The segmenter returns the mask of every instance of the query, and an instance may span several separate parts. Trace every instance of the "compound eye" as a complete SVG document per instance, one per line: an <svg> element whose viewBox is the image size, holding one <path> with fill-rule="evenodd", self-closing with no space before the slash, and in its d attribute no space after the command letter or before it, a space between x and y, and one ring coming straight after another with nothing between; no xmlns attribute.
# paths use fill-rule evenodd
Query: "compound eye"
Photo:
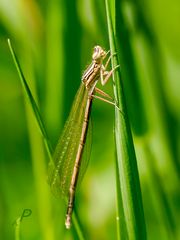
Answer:
<svg viewBox="0 0 180 240"><path fill-rule="evenodd" d="M100 50L99 46L95 46L94 49L92 58L94 59L98 59L100 56Z"/></svg>
<svg viewBox="0 0 180 240"><path fill-rule="evenodd" d="M98 52L98 48L96 47L94 47L94 52L98 53L96 52Z"/></svg>

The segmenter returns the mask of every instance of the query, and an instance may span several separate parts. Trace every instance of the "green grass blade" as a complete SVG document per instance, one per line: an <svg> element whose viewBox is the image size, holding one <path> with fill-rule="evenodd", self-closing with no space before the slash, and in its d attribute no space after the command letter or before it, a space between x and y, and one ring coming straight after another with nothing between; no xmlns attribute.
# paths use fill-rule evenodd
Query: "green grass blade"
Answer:
<svg viewBox="0 0 180 240"><path fill-rule="evenodd" d="M10 38L9 40L8 38L8 45L15 65L20 79L26 96L27 96L29 102L35 116L36 122L37 120L38 127L43 137L45 144L50 160L51 163L54 164L52 156L52 148L45 128L41 117L39 109L33 96L25 78L18 60L14 50L11 44ZM73 221L74 227L76 231L78 238L82 240L85 239L83 235L83 232L77 217L76 213L74 211L73 216Z"/></svg>
<svg viewBox="0 0 180 240"><path fill-rule="evenodd" d="M115 108L115 141L116 145L117 167L119 173L119 177L117 179L120 189L122 199L123 211L120 205L118 209L119 211L118 215L122 218L124 213L124 219L120 219L120 221L124 221L126 224L126 229L120 229L119 228L120 236L123 236L125 231L127 228L127 239L146 239L146 228L145 224L140 185L136 159L132 137L129 121L128 119L123 90L123 83L120 76L120 71L119 69L114 73L113 84L115 100L117 102L118 106L124 114L123 114ZM107 17L108 28L110 47L111 53L115 53L116 51L115 34L113 28L112 21L112 17L115 18L115 12L113 16L111 14L111 10L109 6L109 1L105 0ZM116 55L112 60L112 67L118 65L118 59Z"/></svg>
<svg viewBox="0 0 180 240"><path fill-rule="evenodd" d="M122 197L121 192L120 180L118 164L117 157L116 159L116 163L115 167L116 173L116 199L117 217L117 238L118 240L123 239L127 239L127 230L126 225L124 212L123 205Z"/></svg>
<svg viewBox="0 0 180 240"><path fill-rule="evenodd" d="M85 240L84 234L83 234L81 226L79 222L79 219L75 210L74 211L74 212L72 216L73 225L74 225L76 232L77 235L79 240Z"/></svg>
<svg viewBox="0 0 180 240"><path fill-rule="evenodd" d="M15 65L24 90L24 92L28 99L31 106L40 131L43 137L48 154L52 162L51 153L52 155L52 148L46 132L43 122L41 117L40 112L33 96L25 78L18 60L16 56L15 52L11 44L11 42L9 38L8 40L8 44L13 60Z"/></svg>

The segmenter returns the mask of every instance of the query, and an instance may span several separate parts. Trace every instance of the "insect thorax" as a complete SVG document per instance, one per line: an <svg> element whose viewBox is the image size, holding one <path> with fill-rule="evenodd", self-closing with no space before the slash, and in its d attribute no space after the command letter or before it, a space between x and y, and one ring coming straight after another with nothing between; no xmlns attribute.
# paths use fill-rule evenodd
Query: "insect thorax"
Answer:
<svg viewBox="0 0 180 240"><path fill-rule="evenodd" d="M86 88L90 88L96 80L98 80L100 76L101 63L97 63L96 61L93 61L84 72L83 77L82 75L82 80L84 83L86 87Z"/></svg>

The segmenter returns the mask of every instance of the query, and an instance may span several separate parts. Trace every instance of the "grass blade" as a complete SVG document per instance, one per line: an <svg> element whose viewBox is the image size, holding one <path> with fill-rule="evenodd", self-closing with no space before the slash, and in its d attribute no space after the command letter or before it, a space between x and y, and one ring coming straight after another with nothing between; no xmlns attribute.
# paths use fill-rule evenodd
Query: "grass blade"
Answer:
<svg viewBox="0 0 180 240"><path fill-rule="evenodd" d="M43 137L44 141L50 160L51 163L54 164L52 156L52 148L43 122L40 113L38 106L32 94L27 82L25 78L18 60L14 50L11 44L11 42L9 38L8 41L8 45L15 65L24 90L24 92L27 97L34 114L36 120L41 134ZM81 227L77 216L75 212L74 211L73 220L74 228L75 228L78 238L81 240L85 239L83 235L83 232Z"/></svg>
<svg viewBox="0 0 180 240"><path fill-rule="evenodd" d="M11 44L11 42L9 38L8 40L8 44L13 60L15 65L24 90L24 92L26 95L31 106L37 122L37 124L39 128L40 132L42 135L45 143L46 149L48 153L50 159L52 162L52 156L51 158L52 152L52 148L46 132L43 122L41 117L40 112L33 96L25 78L14 50Z"/></svg>
<svg viewBox="0 0 180 240"><path fill-rule="evenodd" d="M127 228L127 239L146 239L146 229L143 209L138 170L132 137L130 126L128 119L127 114L124 95L122 86L123 86L120 75L120 70L117 70L114 76L113 81L114 95L118 106L124 114L123 114L115 108L115 141L116 145L117 167L119 173L119 177L117 177L118 184L120 185L120 190L122 199L123 211L120 205L118 209L119 210L118 215L122 217L124 214L124 219L120 219L120 221L124 221L126 225L126 229L119 229L120 236L123 236ZM110 47L111 53L115 53L116 51L115 34L113 29L112 20L111 10L109 6L109 1L105 0L107 17L108 28ZM112 67L118 65L118 59L116 55L112 60ZM114 12L113 18L115 18L115 14ZM115 4L115 0L113 3Z"/></svg>

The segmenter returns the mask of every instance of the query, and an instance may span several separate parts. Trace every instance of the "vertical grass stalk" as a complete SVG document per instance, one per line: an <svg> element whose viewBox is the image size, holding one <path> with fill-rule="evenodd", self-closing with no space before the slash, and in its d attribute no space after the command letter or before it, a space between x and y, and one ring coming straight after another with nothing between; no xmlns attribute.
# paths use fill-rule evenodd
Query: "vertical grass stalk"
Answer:
<svg viewBox="0 0 180 240"><path fill-rule="evenodd" d="M117 168L118 172L117 183L120 187L119 192L121 193L123 209L119 205L118 211L119 221L124 221L126 229L119 229L120 237L122 237L127 230L126 239L134 240L146 239L146 230L142 200L137 164L132 137L132 135L128 118L123 90L123 83L121 79L120 72L119 68L115 73L113 77L113 83L114 95L116 103L123 113L123 114L117 109L115 109L115 142L116 146ZM111 20L115 17L115 12L113 12L113 17L111 14L111 10L109 6L109 1L105 0L106 9L110 48L112 54L116 52L115 31L115 27L111 24L116 22ZM112 59L112 67L118 65L118 57L114 56Z"/></svg>

